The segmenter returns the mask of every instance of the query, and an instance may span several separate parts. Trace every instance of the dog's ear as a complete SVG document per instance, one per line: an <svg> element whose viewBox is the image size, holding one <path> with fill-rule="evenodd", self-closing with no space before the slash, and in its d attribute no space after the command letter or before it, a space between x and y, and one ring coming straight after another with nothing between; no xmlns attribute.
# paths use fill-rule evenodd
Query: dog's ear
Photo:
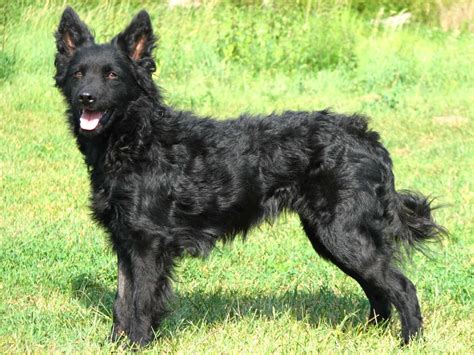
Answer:
<svg viewBox="0 0 474 355"><path fill-rule="evenodd" d="M155 71L155 64L152 56L152 52L155 46L156 38L153 33L152 25L149 14L145 10L141 10L134 18L125 30L116 36L112 41L117 47L123 51L135 62L146 69L151 72Z"/></svg>
<svg viewBox="0 0 474 355"><path fill-rule="evenodd" d="M71 7L67 7L63 12L57 32L55 33L57 50L59 55L63 55L67 57L71 57L77 49L82 46L94 43L94 39L90 31L83 21L82 22L76 12Z"/></svg>

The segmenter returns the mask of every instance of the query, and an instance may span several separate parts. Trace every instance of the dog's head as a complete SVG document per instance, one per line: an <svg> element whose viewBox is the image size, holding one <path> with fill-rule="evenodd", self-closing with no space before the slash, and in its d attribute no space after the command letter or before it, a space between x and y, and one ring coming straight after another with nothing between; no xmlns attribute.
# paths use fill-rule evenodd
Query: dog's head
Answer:
<svg viewBox="0 0 474 355"><path fill-rule="evenodd" d="M130 104L137 101L140 97L145 95L153 99L158 99L158 91L152 80L152 74L155 69L155 63L152 57L152 51L155 45L155 40L149 15L146 11L139 12L126 29L106 44L95 44L94 38L87 26L80 19L73 9L68 6L62 15L58 29L55 34L57 50L55 61L56 71L55 79L56 85L64 95L69 106L70 119L74 131L79 134L92 137L97 136L107 131L114 121L122 119Z"/></svg>

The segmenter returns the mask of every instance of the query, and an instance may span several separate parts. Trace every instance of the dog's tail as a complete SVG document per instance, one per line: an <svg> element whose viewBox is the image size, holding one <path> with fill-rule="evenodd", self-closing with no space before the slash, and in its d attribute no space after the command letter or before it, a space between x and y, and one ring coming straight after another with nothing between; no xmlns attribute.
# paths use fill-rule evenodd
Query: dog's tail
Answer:
<svg viewBox="0 0 474 355"><path fill-rule="evenodd" d="M436 223L432 216L432 211L437 208L432 206L433 201L418 193L404 190L397 193L398 201L397 211L399 219L399 223L397 223L395 234L401 243L405 246L408 253L413 249L423 251L425 242L430 241L440 241L442 236L448 235L448 231L442 226Z"/></svg>

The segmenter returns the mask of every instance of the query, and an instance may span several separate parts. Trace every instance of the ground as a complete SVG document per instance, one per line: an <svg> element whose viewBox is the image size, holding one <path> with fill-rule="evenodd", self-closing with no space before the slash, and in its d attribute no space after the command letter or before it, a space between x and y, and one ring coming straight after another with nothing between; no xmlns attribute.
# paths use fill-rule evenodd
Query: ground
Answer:
<svg viewBox="0 0 474 355"><path fill-rule="evenodd" d="M224 119L242 112L265 113L287 109L314 110L329 107L338 112L361 112L372 117L371 126L379 131L394 160L397 187L418 190L435 197L445 207L435 212L435 218L452 232L440 245L434 245L429 256L418 255L404 269L417 286L425 323L424 340L416 340L407 351L418 353L473 352L474 326L473 312L474 162L474 69L474 38L471 33L450 33L415 23L397 30L374 27L370 20L343 10L322 15L297 11L271 11L263 8L243 9L224 6L173 10L149 3L148 8L161 40L156 54L159 59L155 80L163 87L167 103ZM4 31L0 56L0 352L80 351L85 352L121 350L108 342L117 266L104 232L93 223L87 206L89 188L86 169L62 118L65 106L53 84L54 31L63 6L52 3L9 8L2 27ZM250 233L247 242L218 247L206 260L184 259L176 273L176 295L170 315L161 328L161 337L149 350L153 352L267 353L274 352L399 352L399 318L383 330L366 325L367 301L356 283L314 253L294 215L287 215ZM109 3L76 8L101 41L123 29L139 6Z"/></svg>

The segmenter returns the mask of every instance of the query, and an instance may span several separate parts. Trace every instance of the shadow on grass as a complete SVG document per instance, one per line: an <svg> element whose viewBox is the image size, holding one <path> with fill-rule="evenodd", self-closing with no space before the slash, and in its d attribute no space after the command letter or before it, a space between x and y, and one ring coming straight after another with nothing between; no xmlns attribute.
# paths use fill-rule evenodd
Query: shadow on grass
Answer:
<svg viewBox="0 0 474 355"><path fill-rule="evenodd" d="M206 326L232 321L237 321L246 317L268 320L277 319L288 315L316 327L321 323L332 326L355 327L364 325L366 321L368 312L368 301L361 294L336 294L329 286L324 286L313 293L302 291L293 291L282 294L258 294L260 290L256 290L254 295L241 295L238 290L209 293L201 292L178 293L170 306L171 311L159 331L162 337L171 337L189 327ZM115 291L89 275L83 274L72 280L73 297L80 301L85 307L90 308L108 318L112 318L112 308L115 295Z"/></svg>
<svg viewBox="0 0 474 355"><path fill-rule="evenodd" d="M295 291L277 294L259 294L259 290L255 290L255 294L249 295L241 295L238 290L234 292L227 291L211 293L187 293L179 296L177 307L173 308L173 312L164 323L162 332L166 335L172 336L176 330L186 328L186 324L193 325L210 325L242 319L247 317L266 320L278 319L289 315L297 320L305 322L315 327L322 323L334 326L343 324L350 327L365 324L368 313L368 301L364 297L354 294L337 295L328 287L323 287L313 293L302 291Z"/></svg>
<svg viewBox="0 0 474 355"><path fill-rule="evenodd" d="M75 299L79 300L82 305L88 308L94 309L99 313L107 317L112 318L112 307L115 297L115 290L110 289L109 287L99 280L95 280L93 276L86 274L82 274L71 280L72 295Z"/></svg>

